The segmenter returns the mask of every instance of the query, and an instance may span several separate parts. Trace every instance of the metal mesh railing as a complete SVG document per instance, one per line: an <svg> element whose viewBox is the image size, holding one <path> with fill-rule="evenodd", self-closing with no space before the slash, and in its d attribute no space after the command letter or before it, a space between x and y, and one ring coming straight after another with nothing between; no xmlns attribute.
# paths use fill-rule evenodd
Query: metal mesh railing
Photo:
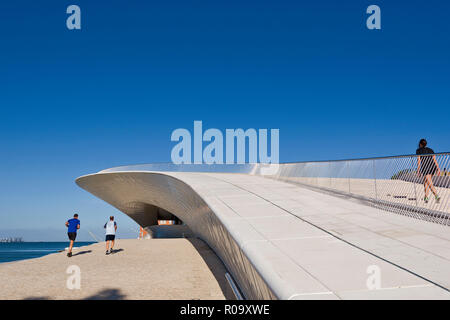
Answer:
<svg viewBox="0 0 450 320"><path fill-rule="evenodd" d="M345 195L365 200L380 208L416 218L450 226L450 153L438 153L440 154L418 156L414 155L376 158L329 161L305 162L266 165L262 164L185 164L179 165L168 163L158 163L118 167L105 170L101 172L134 171L152 171L199 172L214 172L252 174L262 175L272 178ZM427 186L429 199L425 202L425 179L428 174L434 189L439 197L438 202L431 189Z"/></svg>
<svg viewBox="0 0 450 320"><path fill-rule="evenodd" d="M280 164L277 173L268 177L280 180L295 183L367 200L378 207L416 218L450 226L450 153L438 153L440 154L418 156L414 155L352 160L305 162ZM424 198L426 188L428 192L428 198Z"/></svg>

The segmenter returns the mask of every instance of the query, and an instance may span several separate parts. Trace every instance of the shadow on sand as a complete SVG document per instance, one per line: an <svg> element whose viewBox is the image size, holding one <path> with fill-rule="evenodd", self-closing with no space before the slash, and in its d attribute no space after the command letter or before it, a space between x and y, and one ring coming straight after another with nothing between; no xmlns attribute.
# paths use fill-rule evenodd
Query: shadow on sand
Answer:
<svg viewBox="0 0 450 320"><path fill-rule="evenodd" d="M122 300L126 298L126 295L123 294L120 290L121 289L114 289L110 288L112 289L106 289L102 290L95 294L84 299L85 300Z"/></svg>
<svg viewBox="0 0 450 320"><path fill-rule="evenodd" d="M121 292L120 289L115 289L111 288L109 289L105 289L100 291L95 294L80 300L122 300L126 298L126 295ZM48 296L38 296L34 297L28 297L23 300L54 300L54 298L46 297Z"/></svg>
<svg viewBox="0 0 450 320"><path fill-rule="evenodd" d="M186 238L194 247L200 255L217 281L225 298L228 300L236 300L236 298L231 287L226 278L225 275L227 271L224 265L220 259L208 245L203 241L197 238Z"/></svg>
<svg viewBox="0 0 450 320"><path fill-rule="evenodd" d="M91 250L84 250L86 251L82 251L72 254L72 257L79 255L90 253L93 251Z"/></svg>

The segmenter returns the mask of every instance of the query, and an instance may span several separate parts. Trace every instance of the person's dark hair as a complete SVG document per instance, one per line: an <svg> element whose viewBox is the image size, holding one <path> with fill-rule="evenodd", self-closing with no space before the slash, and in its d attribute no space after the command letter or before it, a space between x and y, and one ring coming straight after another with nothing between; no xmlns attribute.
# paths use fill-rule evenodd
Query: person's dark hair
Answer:
<svg viewBox="0 0 450 320"><path fill-rule="evenodd" d="M421 139L419 143L419 148L422 147L426 147L427 143L426 139Z"/></svg>
<svg viewBox="0 0 450 320"><path fill-rule="evenodd" d="M77 218L78 216L78 214L74 214L74 217Z"/></svg>
<svg viewBox="0 0 450 320"><path fill-rule="evenodd" d="M110 220L114 220L114 216L110 216Z"/></svg>

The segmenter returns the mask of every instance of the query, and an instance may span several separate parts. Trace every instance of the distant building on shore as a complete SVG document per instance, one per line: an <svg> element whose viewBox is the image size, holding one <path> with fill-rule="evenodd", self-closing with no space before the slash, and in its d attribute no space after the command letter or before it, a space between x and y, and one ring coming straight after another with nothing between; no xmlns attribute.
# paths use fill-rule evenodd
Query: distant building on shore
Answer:
<svg viewBox="0 0 450 320"><path fill-rule="evenodd" d="M9 237L7 238L0 238L0 243L17 243L24 242L22 238L23 237Z"/></svg>

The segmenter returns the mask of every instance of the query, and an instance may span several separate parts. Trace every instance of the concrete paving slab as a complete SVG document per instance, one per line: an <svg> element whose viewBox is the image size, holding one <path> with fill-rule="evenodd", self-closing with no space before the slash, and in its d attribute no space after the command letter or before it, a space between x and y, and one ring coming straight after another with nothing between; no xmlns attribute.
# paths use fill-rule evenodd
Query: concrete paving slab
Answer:
<svg viewBox="0 0 450 320"><path fill-rule="evenodd" d="M279 249L287 254L298 264L323 283L334 292L353 290L363 290L367 289L367 282L369 278L368 268L372 266L379 268L381 277L381 288L386 287L398 287L416 285L425 285L427 282L388 263L333 238L315 238L311 239L303 239L279 240L273 241Z"/></svg>
<svg viewBox="0 0 450 320"><path fill-rule="evenodd" d="M332 237L322 231L306 223L299 223L298 219L288 215L278 217L254 218L248 218L247 221L265 238L270 240L279 239L283 239L317 237ZM273 228L275 224L278 228Z"/></svg>
<svg viewBox="0 0 450 320"><path fill-rule="evenodd" d="M341 298L347 300L419 300L448 300L448 294L444 291L434 286L430 285L423 285L425 286L420 286L396 288L387 288L380 290L347 291L338 293Z"/></svg>

